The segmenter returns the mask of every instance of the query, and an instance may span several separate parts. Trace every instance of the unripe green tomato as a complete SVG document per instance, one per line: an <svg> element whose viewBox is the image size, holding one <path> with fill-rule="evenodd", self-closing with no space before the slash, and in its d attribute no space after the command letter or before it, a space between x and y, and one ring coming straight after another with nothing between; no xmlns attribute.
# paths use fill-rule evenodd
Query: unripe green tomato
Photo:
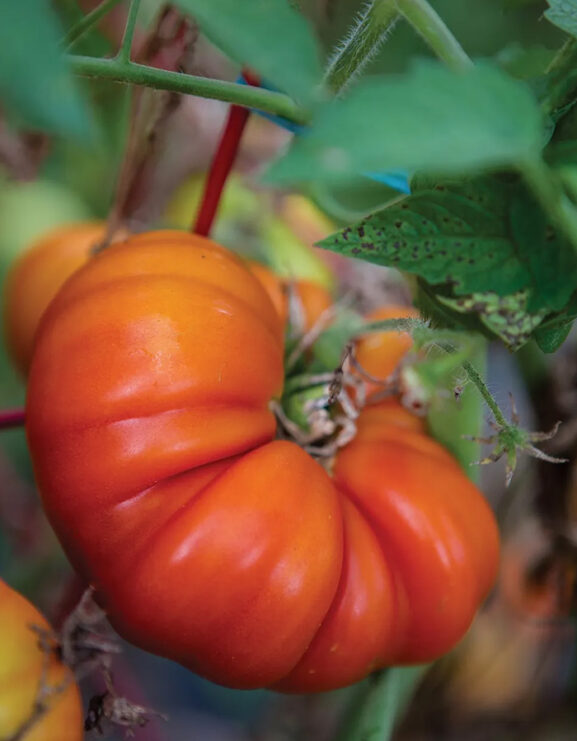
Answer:
<svg viewBox="0 0 577 741"><path fill-rule="evenodd" d="M89 209L76 194L57 182L46 180L39 180L31 182L0 182L0 260L7 262L12 259L39 237L53 228L69 222L87 221L90 217Z"/></svg>

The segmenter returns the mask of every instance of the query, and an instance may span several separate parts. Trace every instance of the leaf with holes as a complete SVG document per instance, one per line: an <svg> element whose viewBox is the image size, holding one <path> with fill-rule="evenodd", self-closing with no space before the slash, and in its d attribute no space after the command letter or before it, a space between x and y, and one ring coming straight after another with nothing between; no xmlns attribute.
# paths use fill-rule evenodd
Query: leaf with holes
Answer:
<svg viewBox="0 0 577 741"><path fill-rule="evenodd" d="M302 102L311 102L315 95L315 90L322 78L322 71L319 48L308 23L302 15L293 8L288 0L196 0L177 0L177 5L194 16L203 31L215 45L240 64L249 66L279 88Z"/></svg>
<svg viewBox="0 0 577 741"><path fill-rule="evenodd" d="M274 164L266 175L270 182L329 181L355 173L394 170L418 171L450 174L519 163L532 158L541 150L543 133L542 114L527 84L512 79L496 68L480 65L466 72L456 73L436 63L421 63L404 76L367 78L358 83L349 95L320 107L306 135L297 137L288 155Z"/></svg>
<svg viewBox="0 0 577 741"><path fill-rule="evenodd" d="M577 38L577 0L547 0L550 9L543 15L553 24L567 33Z"/></svg>

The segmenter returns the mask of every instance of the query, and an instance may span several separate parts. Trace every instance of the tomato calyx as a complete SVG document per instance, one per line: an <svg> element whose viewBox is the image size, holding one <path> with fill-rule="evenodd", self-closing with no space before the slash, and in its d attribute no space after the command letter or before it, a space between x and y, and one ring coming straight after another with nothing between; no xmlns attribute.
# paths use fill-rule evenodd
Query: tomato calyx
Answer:
<svg viewBox="0 0 577 741"><path fill-rule="evenodd" d="M387 379L379 379L364 370L356 358L354 342L349 342L345 347L341 361L335 369L315 372L304 364L304 371L288 377L281 400L271 402L271 408L277 419L277 438L294 441L315 459L324 460L333 458L339 449L349 444L356 437L358 416L368 403L376 403L398 393L398 369ZM367 395L367 382L380 390Z"/></svg>

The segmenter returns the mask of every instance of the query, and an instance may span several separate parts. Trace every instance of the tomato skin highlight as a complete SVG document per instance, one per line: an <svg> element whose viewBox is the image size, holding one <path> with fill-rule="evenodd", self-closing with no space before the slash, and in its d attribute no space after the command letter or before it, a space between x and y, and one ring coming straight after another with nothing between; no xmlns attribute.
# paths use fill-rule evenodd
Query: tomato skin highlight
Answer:
<svg viewBox="0 0 577 741"><path fill-rule="evenodd" d="M423 424L392 400L368 407L360 416L357 437L335 455L332 477L295 443L275 440L275 420L268 404L282 393L284 320L266 289L240 259L209 240L179 232L157 232L131 238L98 254L63 287L41 320L30 374L26 430L45 509L73 565L92 583L116 630L136 645L180 662L215 682L238 688L271 687L288 692L322 691L344 686L389 663L425 662L449 650L466 631L495 576L498 553L497 529L486 503L446 450L425 435ZM389 353L389 342L372 352Z"/></svg>
<svg viewBox="0 0 577 741"><path fill-rule="evenodd" d="M31 603L0 579L0 738L11 738L32 713L39 681L43 674L46 657L38 642L38 635L30 628L31 624L50 632L50 627L42 615ZM54 654L50 657L46 677L47 685L55 687L69 680L62 692L54 695L53 703L49 711L32 726L25 737L25 741L80 741L84 738L82 702L78 688L70 670L61 663Z"/></svg>

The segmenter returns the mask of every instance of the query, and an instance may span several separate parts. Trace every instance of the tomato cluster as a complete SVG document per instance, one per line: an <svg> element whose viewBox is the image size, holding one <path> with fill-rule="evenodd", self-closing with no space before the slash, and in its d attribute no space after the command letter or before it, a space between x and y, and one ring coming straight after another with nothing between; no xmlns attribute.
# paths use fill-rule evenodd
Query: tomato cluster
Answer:
<svg viewBox="0 0 577 741"><path fill-rule="evenodd" d="M40 681L44 682L46 692L43 698L48 704L48 711L31 724L24 737L26 741L80 741L84 737L82 704L78 688L69 669L64 666L58 658L55 651L49 655L40 644L39 630L44 632L49 644L50 626L34 606L0 579L0 739L12 738L33 717Z"/></svg>
<svg viewBox="0 0 577 741"><path fill-rule="evenodd" d="M152 232L106 248L68 281L48 310L38 332L29 381L26 429L45 509L72 563L94 587L115 628L130 641L148 650L176 660L218 683L240 688L267 687L299 692L328 690L354 682L375 669L392 664L430 661L447 651L463 636L496 575L499 540L494 519L482 496L449 454L423 432L422 423L392 400L368 406L360 416L357 437L336 455L330 473L295 443L275 439L276 423L269 403L283 392L284 308L240 259L209 240L179 232ZM390 343L364 343L358 352L368 361L390 351Z"/></svg>

